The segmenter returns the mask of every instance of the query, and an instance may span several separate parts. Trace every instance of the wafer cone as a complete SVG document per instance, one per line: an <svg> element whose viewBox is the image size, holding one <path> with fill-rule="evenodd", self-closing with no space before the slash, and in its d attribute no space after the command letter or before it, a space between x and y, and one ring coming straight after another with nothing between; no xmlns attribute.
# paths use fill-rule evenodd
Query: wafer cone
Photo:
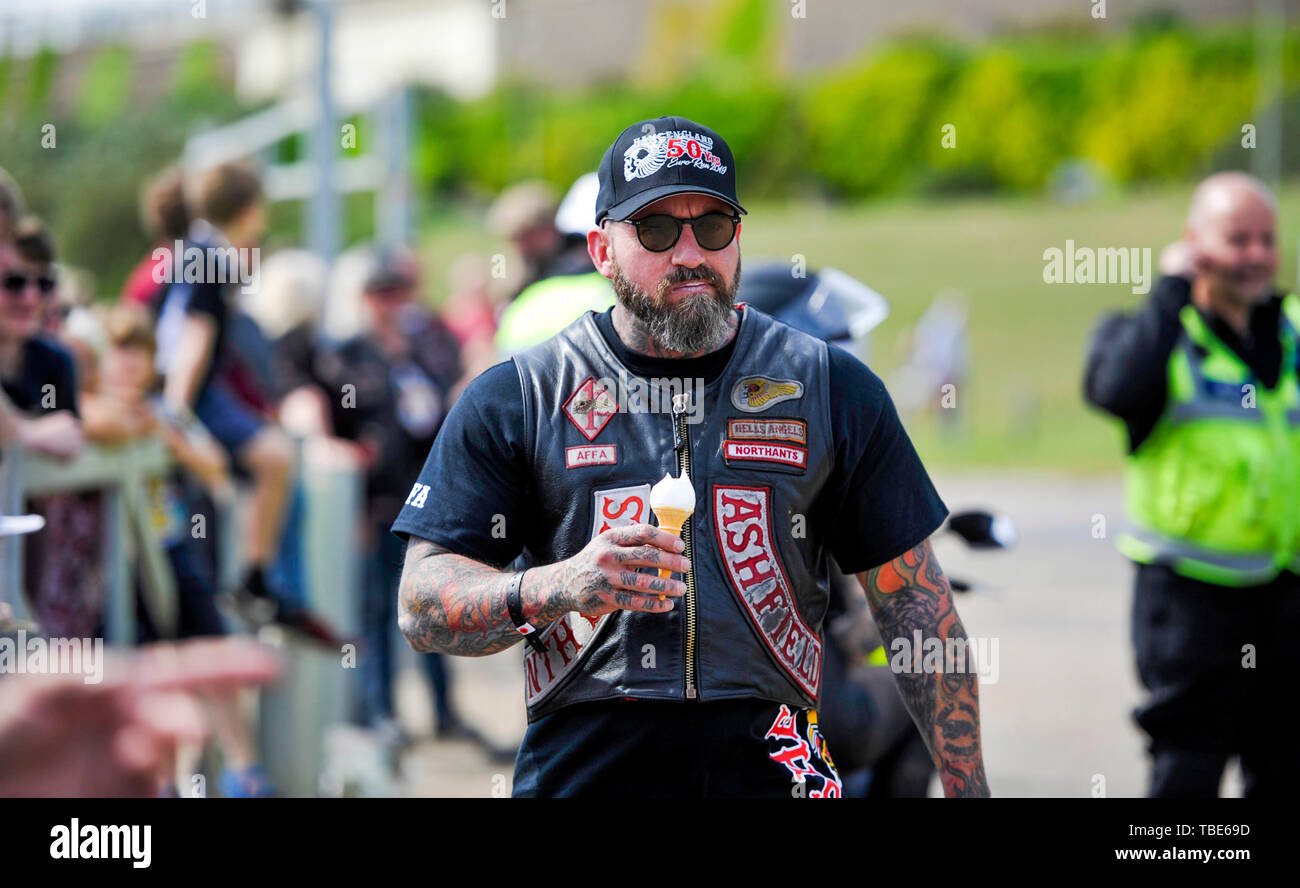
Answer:
<svg viewBox="0 0 1300 888"><path fill-rule="evenodd" d="M693 513L689 510L684 510L664 507L657 509L652 509L656 517L660 529L672 533L680 538L682 529L686 519ZM666 578L670 576L672 571L660 568L659 573L660 578Z"/></svg>

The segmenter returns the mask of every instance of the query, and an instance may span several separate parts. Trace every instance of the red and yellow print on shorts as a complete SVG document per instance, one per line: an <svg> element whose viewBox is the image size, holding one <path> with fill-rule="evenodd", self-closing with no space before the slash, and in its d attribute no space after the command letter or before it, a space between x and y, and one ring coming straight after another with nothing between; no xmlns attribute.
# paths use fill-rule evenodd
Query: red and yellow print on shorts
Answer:
<svg viewBox="0 0 1300 888"><path fill-rule="evenodd" d="M791 794L796 797L821 798L837 798L842 796L842 784L824 739L818 728L816 710L794 709L782 704L765 736L769 758L778 766L784 768L792 781Z"/></svg>

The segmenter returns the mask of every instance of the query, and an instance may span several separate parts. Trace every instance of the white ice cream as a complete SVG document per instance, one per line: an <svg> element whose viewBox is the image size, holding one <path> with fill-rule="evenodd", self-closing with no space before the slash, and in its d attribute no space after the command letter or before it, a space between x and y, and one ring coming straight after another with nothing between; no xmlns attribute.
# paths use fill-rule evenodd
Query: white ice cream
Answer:
<svg viewBox="0 0 1300 888"><path fill-rule="evenodd" d="M651 488L649 500L651 510L670 509L684 510L687 514L693 513L696 496L695 491L687 473L675 478L666 473L664 477Z"/></svg>

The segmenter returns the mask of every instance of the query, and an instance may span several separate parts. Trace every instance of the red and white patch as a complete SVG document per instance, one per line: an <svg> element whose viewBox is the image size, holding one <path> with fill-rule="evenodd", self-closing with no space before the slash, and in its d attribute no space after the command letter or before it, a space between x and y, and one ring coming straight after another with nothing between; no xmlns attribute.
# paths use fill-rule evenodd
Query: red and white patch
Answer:
<svg viewBox="0 0 1300 888"><path fill-rule="evenodd" d="M729 460L739 460L780 463L802 469L807 466L807 449L799 446L761 442L751 442L729 440L724 441L725 449L725 457Z"/></svg>
<svg viewBox="0 0 1300 888"><path fill-rule="evenodd" d="M799 687L815 699L819 693L823 643L802 620L775 548L770 515L770 492L768 488L714 485L712 497L713 514L719 547L733 589L773 655Z"/></svg>
<svg viewBox="0 0 1300 888"><path fill-rule="evenodd" d="M566 463L566 468L573 468L592 465L615 464L617 460L615 444L565 447Z"/></svg>
<svg viewBox="0 0 1300 888"><path fill-rule="evenodd" d="M563 411L588 440L594 440L618 409L617 401L604 385L597 385L593 376L588 376L576 389L563 406Z"/></svg>
<svg viewBox="0 0 1300 888"><path fill-rule="evenodd" d="M807 444L807 422L799 419L744 419L734 418L728 420L728 439L760 439L787 441L803 444Z"/></svg>
<svg viewBox="0 0 1300 888"><path fill-rule="evenodd" d="M593 617L570 612L541 631L538 637L547 652L544 656L528 647L524 654L526 704L531 707L553 690L575 667L611 614ZM593 537L611 528L647 522L650 484L643 484L594 492Z"/></svg>
<svg viewBox="0 0 1300 888"><path fill-rule="evenodd" d="M842 796L842 783L817 724L816 714L801 710L793 711L782 703L775 720L764 736L769 742L769 757L789 771L794 782L808 786L807 798L837 798ZM811 782L815 777L821 781L819 787Z"/></svg>

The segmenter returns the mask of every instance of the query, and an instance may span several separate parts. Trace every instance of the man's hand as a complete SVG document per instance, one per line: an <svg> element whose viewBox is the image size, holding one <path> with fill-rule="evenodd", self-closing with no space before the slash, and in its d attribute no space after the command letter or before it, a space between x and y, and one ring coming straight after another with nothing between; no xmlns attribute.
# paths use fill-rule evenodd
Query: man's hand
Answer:
<svg viewBox="0 0 1300 888"><path fill-rule="evenodd" d="M689 561L680 554L685 544L672 534L648 524L635 524L608 530L593 538L583 550L556 566L563 567L551 589L542 588L543 603L553 597L566 603L565 611L575 611L593 617L621 609L661 613L674 609L673 600L686 592L685 582L638 572L635 568L663 568L683 574L690 568Z"/></svg>
<svg viewBox="0 0 1300 888"><path fill-rule="evenodd" d="M684 545L674 535L650 525L640 524L604 531L573 557L550 565L529 569L521 580L520 597L525 619L541 628L573 610L593 617L621 609L658 613L669 612L686 589L682 581L637 572L636 568L663 568L681 573L689 569L689 561L679 554ZM511 574L452 552L429 541L411 537L399 589L399 627L415 651L479 657L503 650L523 639L510 621L505 596Z"/></svg>
<svg viewBox="0 0 1300 888"><path fill-rule="evenodd" d="M895 672L896 685L938 768L946 797L987 797L989 792L983 766L980 737L977 677L967 651L964 671L934 673ZM917 632L923 639L938 638L946 652L949 639L959 640L964 649L967 636L954 607L951 589L927 540L903 555L875 569L858 574L887 651L896 639L906 639L909 649Z"/></svg>
<svg viewBox="0 0 1300 888"><path fill-rule="evenodd" d="M200 742L209 730L194 695L208 691L223 691L268 683L280 673L279 661L267 648L250 641L233 638L151 646L129 654L108 653L102 682L88 684L80 674L10 676L0 680L0 797L155 797L162 783L171 778L179 744Z"/></svg>

